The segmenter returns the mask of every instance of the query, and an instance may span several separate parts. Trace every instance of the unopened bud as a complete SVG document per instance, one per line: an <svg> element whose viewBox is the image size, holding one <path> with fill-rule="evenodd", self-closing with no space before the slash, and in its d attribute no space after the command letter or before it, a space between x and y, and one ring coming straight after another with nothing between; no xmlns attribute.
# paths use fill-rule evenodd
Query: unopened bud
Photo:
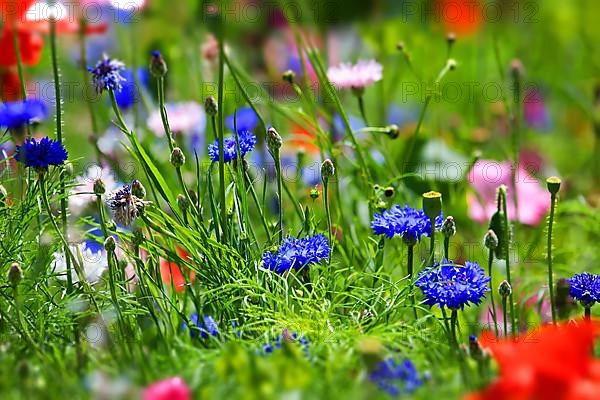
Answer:
<svg viewBox="0 0 600 400"><path fill-rule="evenodd" d="M453 70L456 69L457 65L457 64L456 60L452 59L449 59L447 62L447 66L449 70Z"/></svg>
<svg viewBox="0 0 600 400"><path fill-rule="evenodd" d="M205 100L205 111L208 116L215 116L218 112L218 105L216 99L212 96L208 96Z"/></svg>
<svg viewBox="0 0 600 400"><path fill-rule="evenodd" d="M503 280L499 286L498 291L501 297L505 298L509 297L512 293L512 289L510 284L505 280Z"/></svg>
<svg viewBox="0 0 600 400"><path fill-rule="evenodd" d="M399 51L404 51L405 47L405 46L404 42L400 41L396 43L396 49Z"/></svg>
<svg viewBox="0 0 600 400"><path fill-rule="evenodd" d="M490 229L489 229L484 238L484 246L490 250L495 250L498 246L498 238L494 231Z"/></svg>
<svg viewBox="0 0 600 400"><path fill-rule="evenodd" d="M523 73L524 69L522 62L520 59L513 59L511 62L511 71L513 75L513 76L517 77L521 75Z"/></svg>
<svg viewBox="0 0 600 400"><path fill-rule="evenodd" d="M172 152L170 157L170 161L172 165L176 168L180 168L181 166L185 164L185 157L181 148L177 147L175 147Z"/></svg>
<svg viewBox="0 0 600 400"><path fill-rule="evenodd" d="M102 179L99 178L95 180L93 186L93 193L99 196L103 195L106 191L106 187Z"/></svg>
<svg viewBox="0 0 600 400"><path fill-rule="evenodd" d="M400 131L399 127L395 124L391 124L386 127L386 133L391 139L395 139L399 137L400 133Z"/></svg>
<svg viewBox="0 0 600 400"><path fill-rule="evenodd" d="M181 210L185 212L189 207L189 202L187 198L187 197L182 194L179 194L177 197L177 202L178 206Z"/></svg>
<svg viewBox="0 0 600 400"><path fill-rule="evenodd" d="M16 288L23 277L22 270L19 264L15 262L15 263L11 264L10 268L9 269L7 279L10 285L14 288Z"/></svg>
<svg viewBox="0 0 600 400"><path fill-rule="evenodd" d="M149 69L151 73L154 77L160 78L165 76L168 70L167 65L160 51L156 50L152 51Z"/></svg>
<svg viewBox="0 0 600 400"><path fill-rule="evenodd" d="M293 84L295 79L295 72L291 70L288 70L284 72L282 76L283 80L289 83L289 84Z"/></svg>
<svg viewBox="0 0 600 400"><path fill-rule="evenodd" d="M395 191L394 187L390 186L389 186L384 189L384 196L388 198L394 197Z"/></svg>
<svg viewBox="0 0 600 400"><path fill-rule="evenodd" d="M137 229L133 231L132 244L135 246L139 246L144 242L145 238L141 229Z"/></svg>
<svg viewBox="0 0 600 400"><path fill-rule="evenodd" d="M311 199L316 200L319 196L320 194L318 188L314 187L310 189L310 195Z"/></svg>
<svg viewBox="0 0 600 400"><path fill-rule="evenodd" d="M323 181L327 180L335 174L335 168L333 162L329 159L327 159L322 163L321 168L321 174Z"/></svg>
<svg viewBox="0 0 600 400"><path fill-rule="evenodd" d="M131 194L140 199L144 199L146 195L146 190L139 180L134 180L131 185Z"/></svg>
<svg viewBox="0 0 600 400"><path fill-rule="evenodd" d="M188 192L189 198L193 204L197 204L198 202L198 197L195 191L191 189L188 189Z"/></svg>
<svg viewBox="0 0 600 400"><path fill-rule="evenodd" d="M278 156L281 146L282 148L283 141L281 137L274 127L270 127L267 132L267 145L269 150L274 156Z"/></svg>
<svg viewBox="0 0 600 400"><path fill-rule="evenodd" d="M456 34L453 32L449 32L446 37L447 43L450 45L454 44L454 43L456 40Z"/></svg>
<svg viewBox="0 0 600 400"><path fill-rule="evenodd" d="M481 360L484 356L484 352L483 349L480 344L477 337L473 335L472 334L469 338L469 353L472 358L477 361Z"/></svg>
<svg viewBox="0 0 600 400"><path fill-rule="evenodd" d="M455 235L456 233L456 225L453 217L452 216L448 216L444 221L441 228L441 231L445 237L451 237Z"/></svg>
<svg viewBox="0 0 600 400"><path fill-rule="evenodd" d="M116 248L116 242L113 236L108 236L105 241L104 244L105 250L108 252L114 252Z"/></svg>

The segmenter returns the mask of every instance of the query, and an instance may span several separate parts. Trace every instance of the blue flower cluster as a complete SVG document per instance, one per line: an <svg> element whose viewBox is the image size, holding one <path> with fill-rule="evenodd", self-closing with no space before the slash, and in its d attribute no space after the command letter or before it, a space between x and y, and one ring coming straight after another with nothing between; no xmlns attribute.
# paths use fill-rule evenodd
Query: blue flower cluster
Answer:
<svg viewBox="0 0 600 400"><path fill-rule="evenodd" d="M257 142L256 137L251 131L243 131L238 134L240 151L242 157L253 150L256 143ZM237 152L236 137L233 135L228 137L224 138L224 162L227 163L237 158ZM208 152L210 159L214 162L219 161L219 141L218 139L208 146Z"/></svg>
<svg viewBox="0 0 600 400"><path fill-rule="evenodd" d="M235 113L227 116L224 121L226 126L229 130L233 132L237 130L238 134L247 131L253 131L258 124L259 120L257 115L251 107L243 107L238 109L237 109Z"/></svg>
<svg viewBox="0 0 600 400"><path fill-rule="evenodd" d="M47 118L48 114L46 105L43 101L36 99L29 99L22 101L8 102L0 104L0 127L7 129L17 129L33 122L38 122Z"/></svg>
<svg viewBox="0 0 600 400"><path fill-rule="evenodd" d="M276 254L268 251L263 254L263 261L265 268L281 274L293 268L297 270L309 265L319 263L330 256L330 246L326 237L322 234L316 235L300 239L289 237L285 238Z"/></svg>
<svg viewBox="0 0 600 400"><path fill-rule="evenodd" d="M579 301L586 307L591 307L596 302L600 302L600 275L592 274L585 272L575 275L569 279L571 297Z"/></svg>
<svg viewBox="0 0 600 400"><path fill-rule="evenodd" d="M92 81L97 93L101 93L106 90L111 90L114 92L119 92L122 88L122 84L126 79L121 75L121 71L125 71L125 65L121 61L109 58L107 55L103 55L102 59L98 61L94 68L88 67L88 71L92 74Z"/></svg>
<svg viewBox="0 0 600 400"><path fill-rule="evenodd" d="M193 339L197 338L199 332L202 339L207 339L209 335L214 336L218 336L218 327L216 321L210 315L205 315L201 321L197 313L191 314L189 319L190 325L189 327L190 331L190 337ZM183 326L184 331L188 326L184 321Z"/></svg>
<svg viewBox="0 0 600 400"><path fill-rule="evenodd" d="M377 385L382 390L393 396L397 396L401 394L410 394L420 387L423 383L413 363L408 359L404 359L401 363L397 363L393 358L389 357L383 361L377 363L369 375L369 379Z"/></svg>
<svg viewBox="0 0 600 400"><path fill-rule="evenodd" d="M290 334L285 331L284 330L284 334L277 336L273 342L269 342L265 343L262 347L262 353L266 355L271 354L277 349L281 348L284 340L287 340L292 343L297 343L300 347L305 357L307 358L310 356L309 341L307 338L294 332Z"/></svg>
<svg viewBox="0 0 600 400"><path fill-rule="evenodd" d="M135 72L129 69L124 69L121 75L123 78L121 86L122 86L121 90L116 92L115 95L116 101L120 109L126 110L132 107L138 100L140 90L136 84L137 83L142 87L148 87L148 71L144 68L138 68Z"/></svg>
<svg viewBox="0 0 600 400"><path fill-rule="evenodd" d="M371 227L375 235L385 235L389 238L399 235L407 243L413 244L418 241L423 236L430 236L431 230L431 223L428 217L422 209L416 209L412 208L407 205L403 207L396 205L390 209L375 214L371 223ZM444 219L441 214L435 219L435 225L436 229L440 229Z"/></svg>
<svg viewBox="0 0 600 400"><path fill-rule="evenodd" d="M462 309L470 303L475 304L480 304L486 293L489 289L488 284L491 278L486 276L484 270L476 263L467 261L464 266L454 264L445 260L441 266L437 264L422 271L414 284L422 291L426 298L425 303L431 306L437 304L441 307L447 307L451 309Z"/></svg>
<svg viewBox="0 0 600 400"><path fill-rule="evenodd" d="M22 145L16 147L16 160L24 164L28 167L45 170L47 170L50 164L56 166L64 164L68 157L68 153L64 147L60 142L45 137L38 141L33 138L26 139Z"/></svg>

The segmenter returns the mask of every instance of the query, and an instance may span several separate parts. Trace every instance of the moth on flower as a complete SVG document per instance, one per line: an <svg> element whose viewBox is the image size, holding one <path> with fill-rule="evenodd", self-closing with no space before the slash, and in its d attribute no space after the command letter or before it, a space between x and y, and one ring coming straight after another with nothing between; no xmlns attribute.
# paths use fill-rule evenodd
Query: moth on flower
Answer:
<svg viewBox="0 0 600 400"><path fill-rule="evenodd" d="M109 196L106 202L108 206L113 212L113 219L118 223L126 227L131 225L141 213L143 209L149 202L142 199L132 192L132 187L141 185L138 180L134 180L131 185L126 185L112 192Z"/></svg>

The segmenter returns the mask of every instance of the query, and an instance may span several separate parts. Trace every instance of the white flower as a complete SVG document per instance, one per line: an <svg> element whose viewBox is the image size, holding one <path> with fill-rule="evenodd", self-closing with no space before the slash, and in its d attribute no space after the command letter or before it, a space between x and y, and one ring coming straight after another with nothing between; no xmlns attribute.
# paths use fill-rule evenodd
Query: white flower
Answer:
<svg viewBox="0 0 600 400"><path fill-rule="evenodd" d="M338 66L329 68L327 74L329 79L333 85L340 89L348 89L361 90L370 85L382 79L382 75L383 69L382 65L374 60L360 60L355 64L343 63Z"/></svg>
<svg viewBox="0 0 600 400"><path fill-rule="evenodd" d="M86 280L91 283L95 283L99 281L103 273L108 268L108 262L106 252L102 250L94 252L84 243L80 243L75 245L70 245L71 252L78 261L78 263L82 268ZM57 252L53 254L54 259L51 265L53 271L59 280L67 281L67 269L66 258L64 252ZM79 278L71 262L72 282L79 282Z"/></svg>
<svg viewBox="0 0 600 400"><path fill-rule="evenodd" d="M165 105L167 113L170 128L173 133L192 134L203 133L206 126L206 116L203 106L195 102L170 103ZM155 110L146 121L149 128L156 136L161 137L165 135L162 119L160 114L160 110Z"/></svg>
<svg viewBox="0 0 600 400"><path fill-rule="evenodd" d="M96 196L94 193L94 183L97 179L101 179L105 186L107 193L111 192L117 188L117 183L111 171L108 167L101 167L97 165L91 165L83 175L77 177L75 180L77 184L73 189L69 196L69 209L74 214L80 214L82 211L96 200Z"/></svg>

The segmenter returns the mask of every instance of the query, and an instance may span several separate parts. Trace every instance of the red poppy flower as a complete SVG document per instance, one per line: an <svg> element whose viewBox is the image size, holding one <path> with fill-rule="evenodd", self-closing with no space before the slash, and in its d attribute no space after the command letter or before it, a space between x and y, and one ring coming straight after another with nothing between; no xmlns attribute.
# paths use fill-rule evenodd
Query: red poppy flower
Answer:
<svg viewBox="0 0 600 400"><path fill-rule="evenodd" d="M291 146L285 150L297 152L301 150L310 155L314 155L319 154L319 148L316 143L316 136L314 132L315 130L312 126L308 125L311 129L311 130L297 124L293 124L291 128L292 137L285 142Z"/></svg>
<svg viewBox="0 0 600 400"><path fill-rule="evenodd" d="M195 278L195 272L189 270L184 266L180 266L175 262L169 261L162 258L160 260L160 271L163 282L174 287L179 294L185 290L186 282L186 278L183 274L187 274L188 282L194 282ZM186 251L179 247L177 247L177 254L183 259L190 259L190 255Z"/></svg>
<svg viewBox="0 0 600 400"><path fill-rule="evenodd" d="M17 35L22 63L25 65L34 65L38 63L40 58L43 42L41 35L49 33L49 23L47 19L29 19L37 14L43 15L47 18L48 10L43 10L38 13L31 13L30 16L28 12L34 4L36 0L0 0L0 15L5 22L2 32L0 34L0 48L3 50L0 53L0 66L11 66L16 65L17 60L13 43L13 32L17 31ZM64 15L66 16L57 21L57 33L74 33L79 31L79 23L77 17ZM100 24L94 24L86 27L86 34L100 33L106 30L107 26L104 22Z"/></svg>
<svg viewBox="0 0 600 400"><path fill-rule="evenodd" d="M482 20L482 10L479 1L469 0L437 0L435 6L435 10L438 19L444 26L447 32L453 32L459 35L467 35L475 33L480 27Z"/></svg>
<svg viewBox="0 0 600 400"><path fill-rule="evenodd" d="M0 70L0 94L2 97L2 101L6 102L11 101L19 100L21 97L21 92L19 76L17 71L13 68L8 68L10 69Z"/></svg>
<svg viewBox="0 0 600 400"><path fill-rule="evenodd" d="M535 329L515 339L497 339L488 334L482 336L480 340L482 346L487 347L499 366L500 376L481 392L469 394L465 400L534 400L549 399L558 400L595 399L600 398L600 361L592 358L594 340L598 333L598 324L582 321L581 322L558 325L546 325Z"/></svg>

